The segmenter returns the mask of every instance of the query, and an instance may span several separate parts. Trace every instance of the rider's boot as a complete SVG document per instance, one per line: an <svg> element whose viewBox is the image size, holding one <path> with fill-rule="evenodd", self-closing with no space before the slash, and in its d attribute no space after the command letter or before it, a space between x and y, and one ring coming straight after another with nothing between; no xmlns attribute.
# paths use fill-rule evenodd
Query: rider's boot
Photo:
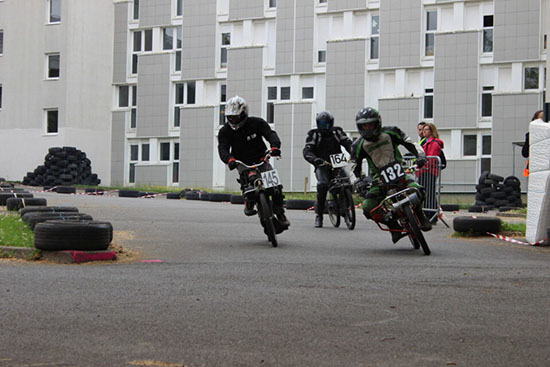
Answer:
<svg viewBox="0 0 550 367"><path fill-rule="evenodd" d="M392 241L394 244L398 242L401 238L406 236L408 234L404 232L400 232L404 229L395 221L393 221L387 223L388 228L392 229L391 233Z"/></svg>
<svg viewBox="0 0 550 367"><path fill-rule="evenodd" d="M274 201L274 204L273 211L280 225L286 229L290 226L290 223L285 214L282 205L278 205Z"/></svg>
<svg viewBox="0 0 550 367"><path fill-rule="evenodd" d="M432 225L430 221L426 216L424 212L421 208L420 208L416 210L417 215L420 222L420 226L422 231L429 231L432 229Z"/></svg>
<svg viewBox="0 0 550 367"><path fill-rule="evenodd" d="M255 203L253 200L247 199L245 196L244 209L244 214L247 216L252 216L256 214L257 214L257 210L255 208Z"/></svg>
<svg viewBox="0 0 550 367"><path fill-rule="evenodd" d="M316 214L315 221L315 228L322 228L323 226L323 214Z"/></svg>

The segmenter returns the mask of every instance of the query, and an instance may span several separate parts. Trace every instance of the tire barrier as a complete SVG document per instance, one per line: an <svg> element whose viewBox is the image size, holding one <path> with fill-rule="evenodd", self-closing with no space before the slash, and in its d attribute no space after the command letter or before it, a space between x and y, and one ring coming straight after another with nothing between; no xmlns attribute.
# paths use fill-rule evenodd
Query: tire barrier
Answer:
<svg viewBox="0 0 550 367"><path fill-rule="evenodd" d="M47 206L47 200L43 198L22 198L16 197L18 198L8 198L6 202L7 210L10 211L15 211L19 210L28 206Z"/></svg>
<svg viewBox="0 0 550 367"><path fill-rule="evenodd" d="M91 161L86 157L86 153L79 150L74 147L51 147L48 151L44 159L44 164L36 167L33 172L27 172L23 179L23 184L31 186L67 186L77 184L96 186L101 182L96 173L92 173L91 165Z"/></svg>
<svg viewBox="0 0 550 367"><path fill-rule="evenodd" d="M231 194L221 193L210 193L208 196L209 201L216 202L230 202L231 200Z"/></svg>
<svg viewBox="0 0 550 367"><path fill-rule="evenodd" d="M244 204L244 197L241 195L231 195L230 202L232 204Z"/></svg>
<svg viewBox="0 0 550 367"><path fill-rule="evenodd" d="M518 178L514 176L510 176L505 178L499 175L493 174L488 171L483 171L480 176L476 188L475 204L469 208L469 212L482 212L503 207L507 207L520 208L524 207L521 197L521 191L520 182Z"/></svg>
<svg viewBox="0 0 550 367"><path fill-rule="evenodd" d="M487 234L487 232L496 233L500 232L502 223L500 219L495 217L487 217L465 216L461 216L459 217L455 217L453 221L453 229L457 232L464 233L481 234Z"/></svg>
<svg viewBox="0 0 550 367"><path fill-rule="evenodd" d="M306 210L311 208L315 206L315 201L313 200L286 200L286 208L290 210Z"/></svg>
<svg viewBox="0 0 550 367"><path fill-rule="evenodd" d="M90 215L82 213L67 212L43 213L37 212L25 214L22 218L28 224L30 229L33 230L37 224L50 220L73 220L71 221L80 220L94 220Z"/></svg>
<svg viewBox="0 0 550 367"><path fill-rule="evenodd" d="M457 204L441 204L441 209L444 211L459 211L460 209L459 205Z"/></svg>
<svg viewBox="0 0 550 367"><path fill-rule="evenodd" d="M104 195L104 191L103 189L93 188L86 188L85 191L86 194L89 195Z"/></svg>
<svg viewBox="0 0 550 367"><path fill-rule="evenodd" d="M0 192L0 205L5 206L9 198L32 198L35 196L31 193L27 192L16 192L12 193L4 192Z"/></svg>
<svg viewBox="0 0 550 367"><path fill-rule="evenodd" d="M59 251L71 250L84 251L102 251L107 249L112 239L113 228L110 222L90 221L68 221L50 220L37 225L35 229L35 247L40 250Z"/></svg>
<svg viewBox="0 0 550 367"><path fill-rule="evenodd" d="M170 192L172 193L167 193L166 196L167 199L177 199L177 200L181 199L181 197L180 193L174 193Z"/></svg>
<svg viewBox="0 0 550 367"><path fill-rule="evenodd" d="M79 212L78 208L74 207L62 206L51 207L45 206L41 206L37 207L28 207L20 209L19 213L22 218L25 214L33 212L41 212L45 213L49 212L51 213L60 212L68 212L77 213Z"/></svg>

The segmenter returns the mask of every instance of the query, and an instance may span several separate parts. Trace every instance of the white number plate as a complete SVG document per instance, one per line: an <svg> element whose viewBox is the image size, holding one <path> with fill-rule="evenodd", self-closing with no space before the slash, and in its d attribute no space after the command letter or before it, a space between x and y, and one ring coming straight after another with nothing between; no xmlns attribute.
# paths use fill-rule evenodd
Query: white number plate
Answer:
<svg viewBox="0 0 550 367"><path fill-rule="evenodd" d="M280 180L276 169L273 170L264 172L261 173L262 179L263 184L265 188L269 188L274 187L280 185Z"/></svg>
<svg viewBox="0 0 550 367"><path fill-rule="evenodd" d="M393 162L380 169L380 175L384 183L387 184L394 182L400 179L405 176L405 172L402 166L399 162Z"/></svg>
<svg viewBox="0 0 550 367"><path fill-rule="evenodd" d="M330 155L330 158L332 167L337 168L343 167L346 166L346 158L344 153L339 153L341 154L334 154Z"/></svg>

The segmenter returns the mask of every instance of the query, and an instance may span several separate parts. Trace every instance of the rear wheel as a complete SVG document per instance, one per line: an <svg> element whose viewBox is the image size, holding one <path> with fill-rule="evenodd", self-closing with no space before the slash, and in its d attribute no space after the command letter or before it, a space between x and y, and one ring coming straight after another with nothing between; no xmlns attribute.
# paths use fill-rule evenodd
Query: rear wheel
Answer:
<svg viewBox="0 0 550 367"><path fill-rule="evenodd" d="M414 214L409 206L404 206L403 209L408 222L408 224L410 231L408 235L414 245L415 241L420 244L425 255L430 255L431 252L425 239L423 234L418 225L416 218Z"/></svg>
<svg viewBox="0 0 550 367"><path fill-rule="evenodd" d="M278 243L277 242L275 228L273 221L273 213L272 209L271 204L265 192L261 192L257 195L259 196L257 204L259 206L258 211L264 227L267 236L273 247L277 247Z"/></svg>
<svg viewBox="0 0 550 367"><path fill-rule="evenodd" d="M334 227L339 227L340 223L339 207L338 202L338 196L333 194L334 193L330 193L330 200L327 200L327 205L328 215L330 220Z"/></svg>
<svg viewBox="0 0 550 367"><path fill-rule="evenodd" d="M344 190L342 204L343 202L342 209L343 216L347 227L350 230L354 230L356 222L356 218L355 207L351 190L348 188Z"/></svg>

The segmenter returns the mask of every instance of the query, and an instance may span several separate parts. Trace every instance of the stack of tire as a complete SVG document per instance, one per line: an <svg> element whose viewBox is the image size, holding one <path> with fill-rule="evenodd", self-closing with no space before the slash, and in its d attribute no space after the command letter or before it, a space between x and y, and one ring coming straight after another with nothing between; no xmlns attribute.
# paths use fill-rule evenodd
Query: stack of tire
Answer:
<svg viewBox="0 0 550 367"><path fill-rule="evenodd" d="M53 147L48 149L48 153L45 157L44 164L39 166L32 172L27 172L27 174L23 179L23 184L31 186L68 186L78 184L95 186L99 185L101 181L96 174L92 172L90 159L86 158L86 153L79 150L74 147Z"/></svg>
<svg viewBox="0 0 550 367"><path fill-rule="evenodd" d="M33 194L21 188L7 187L0 187L0 205L5 206L10 202L10 206L9 205L8 210L12 210L11 208L13 204L11 203L16 201L19 202L23 199L31 200L34 196ZM14 201L10 199L17 199Z"/></svg>
<svg viewBox="0 0 550 367"><path fill-rule="evenodd" d="M490 171L483 171L480 176L476 188L475 204L469 208L469 212L482 212L497 209L500 211L505 211L524 207L521 197L521 191L520 182L518 178L514 176L510 176L506 178L489 172Z"/></svg>

